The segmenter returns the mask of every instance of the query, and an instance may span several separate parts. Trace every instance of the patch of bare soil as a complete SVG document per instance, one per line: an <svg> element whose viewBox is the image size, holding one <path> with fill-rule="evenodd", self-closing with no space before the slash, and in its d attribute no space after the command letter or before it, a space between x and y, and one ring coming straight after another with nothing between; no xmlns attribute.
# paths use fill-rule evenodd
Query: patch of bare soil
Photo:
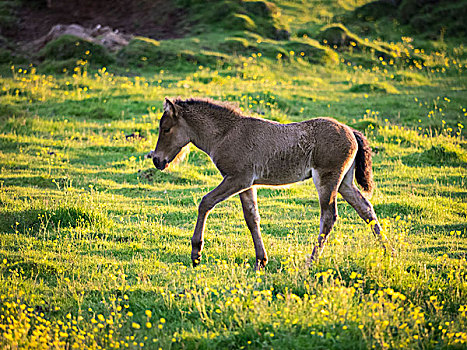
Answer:
<svg viewBox="0 0 467 350"><path fill-rule="evenodd" d="M107 26L115 30L128 34L145 36L155 39L162 39L182 37L187 31L184 11L174 5L174 1L170 0L87 0L36 0L24 2L23 6L17 10L19 21L15 28L6 33L9 37L18 42L29 42L44 36L57 24L78 24L87 28L94 28L98 25Z"/></svg>

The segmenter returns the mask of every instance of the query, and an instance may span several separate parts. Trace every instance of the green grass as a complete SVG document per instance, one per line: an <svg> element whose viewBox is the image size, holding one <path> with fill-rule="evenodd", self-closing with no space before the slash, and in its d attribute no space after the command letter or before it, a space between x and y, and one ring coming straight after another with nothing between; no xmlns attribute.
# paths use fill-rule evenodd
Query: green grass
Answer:
<svg viewBox="0 0 467 350"><path fill-rule="evenodd" d="M275 1L292 33L292 41L270 39L239 31L156 42L138 37L105 68L80 56L69 59L66 71L26 65L2 66L0 81L0 339L1 348L129 348L133 349L304 348L358 349L375 348L464 348L467 341L466 304L467 201L466 182L467 145L465 138L467 67L465 48L457 44L433 42L430 50L418 48L416 37L386 44L408 51L392 60L375 56L369 51L335 50L295 34L301 29L320 28L364 1L346 1L308 8L295 1ZM377 188L371 200L397 255L385 256L367 226L343 199L339 198L339 219L319 262L308 270L304 264L319 231L319 201L312 181L279 188L258 189L262 231L270 262L264 271L254 272L254 249L237 197L219 204L208 218L203 262L198 268L191 268L190 241L200 199L222 180L208 156L192 147L184 160L160 173L144 155L155 147L163 101L166 96L199 96L235 102L248 114L288 123L320 116L331 116L365 132L374 150L374 171ZM338 61L315 63L304 50L324 49ZM408 59L418 54L424 62Z"/></svg>

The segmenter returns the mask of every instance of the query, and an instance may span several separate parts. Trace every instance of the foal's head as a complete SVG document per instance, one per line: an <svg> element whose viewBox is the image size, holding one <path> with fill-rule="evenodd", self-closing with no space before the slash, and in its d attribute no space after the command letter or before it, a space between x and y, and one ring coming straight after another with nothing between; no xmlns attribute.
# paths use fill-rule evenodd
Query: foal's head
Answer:
<svg viewBox="0 0 467 350"><path fill-rule="evenodd" d="M159 135L157 144L153 156L153 162L157 169L164 170L173 159L174 159L184 146L190 142L190 138L188 134L189 129L184 119L180 117L181 111L181 107L166 98L164 102L164 112L159 125Z"/></svg>

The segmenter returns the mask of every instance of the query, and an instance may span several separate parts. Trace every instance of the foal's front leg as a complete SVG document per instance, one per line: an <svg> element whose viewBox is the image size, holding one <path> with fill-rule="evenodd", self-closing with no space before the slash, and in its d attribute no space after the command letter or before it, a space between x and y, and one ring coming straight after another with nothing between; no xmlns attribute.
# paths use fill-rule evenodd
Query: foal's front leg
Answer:
<svg viewBox="0 0 467 350"><path fill-rule="evenodd" d="M204 242L203 238L204 236L204 229L207 216L213 207L220 202L239 192L246 189L252 185L251 181L243 181L242 179L230 177L225 177L223 181L213 190L203 197L199 205L197 222L195 228L194 233L191 240L192 246L191 258L194 266L198 265L200 261Z"/></svg>

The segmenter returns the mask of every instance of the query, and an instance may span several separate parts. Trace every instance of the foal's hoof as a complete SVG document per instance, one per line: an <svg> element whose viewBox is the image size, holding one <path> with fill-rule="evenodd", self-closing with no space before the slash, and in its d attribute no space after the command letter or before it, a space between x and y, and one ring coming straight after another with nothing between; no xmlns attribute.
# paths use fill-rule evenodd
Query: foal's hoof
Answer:
<svg viewBox="0 0 467 350"><path fill-rule="evenodd" d="M193 266L194 267L195 267L200 264L201 260L201 256L202 256L200 252L195 251L194 253L192 250L191 254L191 258Z"/></svg>
<svg viewBox="0 0 467 350"><path fill-rule="evenodd" d="M263 259L259 259L256 261L255 270L258 271L263 270L266 266L268 262L267 258Z"/></svg>
<svg viewBox="0 0 467 350"><path fill-rule="evenodd" d="M397 252L396 251L393 247L389 247L389 248L385 246L383 246L384 255L389 255L394 258L395 257L397 256Z"/></svg>
<svg viewBox="0 0 467 350"><path fill-rule="evenodd" d="M200 258L196 259L192 259L192 263L193 267L195 267L199 265L200 263Z"/></svg>
<svg viewBox="0 0 467 350"><path fill-rule="evenodd" d="M313 266L316 262L316 258L315 258L312 256L310 256L310 257L306 259L305 267L308 269L312 268Z"/></svg>
<svg viewBox="0 0 467 350"><path fill-rule="evenodd" d="M315 265L316 265L319 259L320 259L320 255L316 249L314 249L311 255L307 255L306 263L305 264L306 268L310 269L311 268Z"/></svg>

